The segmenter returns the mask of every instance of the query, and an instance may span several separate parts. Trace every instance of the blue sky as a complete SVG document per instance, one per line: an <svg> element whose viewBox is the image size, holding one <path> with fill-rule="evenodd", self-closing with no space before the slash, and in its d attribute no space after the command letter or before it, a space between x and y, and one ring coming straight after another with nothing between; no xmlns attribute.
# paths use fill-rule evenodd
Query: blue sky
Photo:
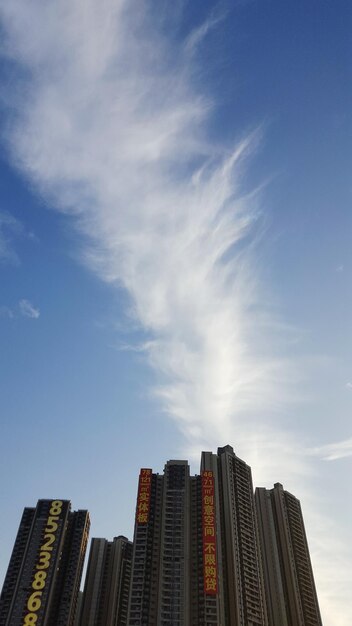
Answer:
<svg viewBox="0 0 352 626"><path fill-rule="evenodd" d="M340 0L221 2L143 2L59 0L55 3L15 1L0 4L3 34L1 70L0 265L1 470L2 520L0 542L0 571L4 577L22 509L42 497L70 498L75 508L88 508L92 518L92 536L132 535L138 468L146 465L159 472L168 458L189 458L196 472L201 451L229 443L252 466L255 485L269 487L277 480L301 499L325 626L350 626L352 614L349 586L352 575L350 480L352 448L351 281L351 186L349 178L351 142L351 8Z"/></svg>

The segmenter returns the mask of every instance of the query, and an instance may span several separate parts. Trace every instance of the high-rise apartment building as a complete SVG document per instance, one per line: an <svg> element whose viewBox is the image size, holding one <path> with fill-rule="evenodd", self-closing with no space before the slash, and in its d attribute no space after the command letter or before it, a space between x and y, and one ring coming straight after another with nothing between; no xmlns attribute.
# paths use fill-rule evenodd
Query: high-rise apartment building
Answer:
<svg viewBox="0 0 352 626"><path fill-rule="evenodd" d="M86 578L82 600L79 624L83 626L127 626L127 618L131 571L132 551L132 544L126 537L118 536L111 542L104 539L92 538Z"/></svg>
<svg viewBox="0 0 352 626"><path fill-rule="evenodd" d="M219 563L221 563L219 584L220 594L223 606L221 623L231 626L262 626L267 625L261 562L258 541L255 515L251 469L245 462L236 456L231 446L226 446L218 449L218 455L206 452L202 454L201 470L213 470L218 494L217 516L218 522Z"/></svg>
<svg viewBox="0 0 352 626"><path fill-rule="evenodd" d="M153 473L151 469L141 469L138 490L133 552L132 576L129 613L129 624L136 626L147 624L159 624L166 618L170 624L174 620L175 625L190 622L184 621L188 606L188 574L185 570L188 561L190 544L189 531L190 502L189 491L189 467L186 461L169 461L165 467L164 477Z"/></svg>
<svg viewBox="0 0 352 626"><path fill-rule="evenodd" d="M80 583L90 524L88 511L70 512L70 502L66 500L39 500L35 508L25 508L22 517L0 598L0 626L74 626L77 599Z"/></svg>
<svg viewBox="0 0 352 626"><path fill-rule="evenodd" d="M129 626L267 626L262 572L258 546L251 472L250 468L236 456L230 446L218 449L217 455L205 451L202 455L200 476L191 476L187 461L169 461L165 466L163 475L154 474L151 469L142 469L140 473L136 512L129 619Z"/></svg>
<svg viewBox="0 0 352 626"><path fill-rule="evenodd" d="M321 626L322 624L317 597L300 503L295 496L284 490L280 483L276 483L273 489L256 488L255 499L258 522L260 542L263 559L267 603L270 626Z"/></svg>

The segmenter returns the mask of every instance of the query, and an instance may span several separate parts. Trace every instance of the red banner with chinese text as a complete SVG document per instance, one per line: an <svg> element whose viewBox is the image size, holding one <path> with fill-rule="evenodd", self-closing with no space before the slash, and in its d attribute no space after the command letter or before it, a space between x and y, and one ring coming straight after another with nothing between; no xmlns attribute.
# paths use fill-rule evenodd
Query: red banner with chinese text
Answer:
<svg viewBox="0 0 352 626"><path fill-rule="evenodd" d="M202 483L202 523L203 545L203 562L204 594L217 595L217 571L216 548L216 532L215 509L214 480L214 476L212 471L203 471L201 475Z"/></svg>
<svg viewBox="0 0 352 626"><path fill-rule="evenodd" d="M145 524L149 522L150 501L151 491L152 469L142 468L140 471L139 480L137 500L136 517L136 522L139 524Z"/></svg>

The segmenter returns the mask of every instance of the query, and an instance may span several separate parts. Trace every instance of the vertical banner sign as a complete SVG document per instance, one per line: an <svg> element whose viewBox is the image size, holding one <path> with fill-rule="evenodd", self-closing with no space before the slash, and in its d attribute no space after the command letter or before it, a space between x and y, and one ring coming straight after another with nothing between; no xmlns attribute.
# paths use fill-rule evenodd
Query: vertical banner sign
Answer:
<svg viewBox="0 0 352 626"><path fill-rule="evenodd" d="M139 524L147 524L149 520L150 502L151 491L152 469L148 469L142 468L140 471L137 501L136 518L136 522Z"/></svg>
<svg viewBox="0 0 352 626"><path fill-rule="evenodd" d="M203 562L204 594L217 595L217 573L216 550L216 534L215 511L214 484L214 476L212 471L203 471L201 475L202 485L202 522L203 544Z"/></svg>

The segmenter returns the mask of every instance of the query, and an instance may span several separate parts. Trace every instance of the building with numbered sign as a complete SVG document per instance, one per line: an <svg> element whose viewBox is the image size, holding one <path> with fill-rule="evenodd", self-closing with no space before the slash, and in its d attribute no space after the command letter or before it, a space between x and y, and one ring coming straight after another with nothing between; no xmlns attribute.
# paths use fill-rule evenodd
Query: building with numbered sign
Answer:
<svg viewBox="0 0 352 626"><path fill-rule="evenodd" d="M0 598L0 626L74 626L77 601L90 524L88 511L71 512L70 502L66 500L39 500L35 508L25 508L22 517Z"/></svg>
<svg viewBox="0 0 352 626"><path fill-rule="evenodd" d="M68 500L39 500L37 507L24 510L0 600L0 626L322 626L300 502L277 482L272 490L258 488L254 497L250 467L235 454L231 445L218 448L217 453L202 452L199 475L191 475L187 460L171 460L166 463L162 474L155 473L151 468L141 468L138 484L133 544L121 535L110 542L104 539L92 539L84 593L78 610L78 594L89 529L88 511L71 512Z"/></svg>

